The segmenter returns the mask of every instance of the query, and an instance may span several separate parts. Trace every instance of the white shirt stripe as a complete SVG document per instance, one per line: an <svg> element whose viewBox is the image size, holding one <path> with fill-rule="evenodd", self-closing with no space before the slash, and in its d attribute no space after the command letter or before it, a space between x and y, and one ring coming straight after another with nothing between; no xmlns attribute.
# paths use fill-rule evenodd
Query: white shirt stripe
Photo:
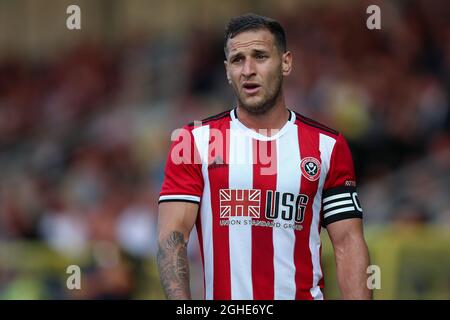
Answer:
<svg viewBox="0 0 450 320"><path fill-rule="evenodd" d="M296 291L295 273L296 269L294 261L295 235L294 230L289 228L273 228L274 264L274 299L295 299ZM301 176L300 163L300 153L298 139L298 130L294 129L287 131L283 136L278 139L276 147L277 153L277 182L276 187L277 191L294 193L296 196L300 191ZM290 222L282 220L280 215L276 221L283 225L286 223L294 223L294 219Z"/></svg>
<svg viewBox="0 0 450 320"><path fill-rule="evenodd" d="M316 193L313 204L313 217L311 225L309 244L311 254L313 270L313 283L310 292L314 300L315 299L323 299L323 295L318 284L323 275L322 273L320 261L320 251L321 243L319 229L319 225L322 203L322 196L321 191L325 182L325 179L328 173L330 165L332 151L334 147L336 140L324 134L319 134L319 148L321 156L321 171L318 188L319 192Z"/></svg>
<svg viewBox="0 0 450 320"><path fill-rule="evenodd" d="M251 224L244 225L243 221L241 224L229 225L230 270L231 276L231 299L253 299L252 270L252 233ZM251 137L242 134L242 130L236 128L236 121L231 122L229 153L230 162L229 167L229 189L253 189L253 171L252 142ZM230 219L237 220L243 220L252 219L249 217L230 217ZM250 151L248 153L242 152L244 150Z"/></svg>
<svg viewBox="0 0 450 320"><path fill-rule="evenodd" d="M210 189L208 170L208 164L209 132L209 126L203 126L192 130L196 146L202 159L202 171L204 182L204 187L200 212L201 218L202 239L204 262L205 292L205 299L209 300L213 300L214 270L214 253L213 248L212 217L212 211Z"/></svg>

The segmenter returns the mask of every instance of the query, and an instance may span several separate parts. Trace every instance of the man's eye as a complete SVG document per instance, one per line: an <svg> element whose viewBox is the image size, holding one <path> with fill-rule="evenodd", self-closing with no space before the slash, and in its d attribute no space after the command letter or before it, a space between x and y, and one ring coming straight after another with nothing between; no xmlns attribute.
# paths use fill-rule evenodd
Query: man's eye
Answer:
<svg viewBox="0 0 450 320"><path fill-rule="evenodd" d="M266 55L260 54L255 57L259 60L261 60L266 58Z"/></svg>
<svg viewBox="0 0 450 320"><path fill-rule="evenodd" d="M242 57L237 57L232 59L232 63L238 63L242 61Z"/></svg>

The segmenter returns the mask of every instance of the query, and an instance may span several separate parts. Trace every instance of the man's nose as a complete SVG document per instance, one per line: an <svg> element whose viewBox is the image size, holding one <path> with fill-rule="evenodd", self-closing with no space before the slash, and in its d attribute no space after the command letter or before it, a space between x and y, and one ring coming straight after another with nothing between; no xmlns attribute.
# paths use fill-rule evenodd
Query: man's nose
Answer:
<svg viewBox="0 0 450 320"><path fill-rule="evenodd" d="M255 74L255 65L253 59L249 58L250 59L245 59L242 70L242 75L248 78L249 77Z"/></svg>

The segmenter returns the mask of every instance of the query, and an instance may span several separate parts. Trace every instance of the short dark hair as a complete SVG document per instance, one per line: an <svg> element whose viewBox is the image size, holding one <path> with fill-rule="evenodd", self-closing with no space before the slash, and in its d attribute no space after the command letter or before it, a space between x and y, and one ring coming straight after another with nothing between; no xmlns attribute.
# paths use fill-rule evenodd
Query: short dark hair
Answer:
<svg viewBox="0 0 450 320"><path fill-rule="evenodd" d="M286 52L286 39L285 32L283 28L279 22L273 19L251 13L247 14L231 18L228 23L225 30L225 36L224 47L225 55L227 55L227 44L228 40L234 37L238 34L245 31L252 30L262 29L266 29L272 33L275 39L275 42L278 48L282 53Z"/></svg>

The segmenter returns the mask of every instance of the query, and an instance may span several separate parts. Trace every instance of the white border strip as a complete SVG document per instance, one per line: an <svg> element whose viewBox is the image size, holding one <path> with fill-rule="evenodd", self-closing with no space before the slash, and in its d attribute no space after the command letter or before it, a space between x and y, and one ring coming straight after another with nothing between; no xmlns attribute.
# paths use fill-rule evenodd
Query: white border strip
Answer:
<svg viewBox="0 0 450 320"><path fill-rule="evenodd" d="M193 201L199 203L200 203L200 198L199 196L185 195L163 195L159 197L159 201L176 200L182 200Z"/></svg>
<svg viewBox="0 0 450 320"><path fill-rule="evenodd" d="M353 201L351 200L341 200L343 201L339 201L331 203L323 207L324 212L325 211L331 208L332 208L343 205L353 204Z"/></svg>
<svg viewBox="0 0 450 320"><path fill-rule="evenodd" d="M355 207L354 206L350 206L348 207L341 208L339 209L333 210L324 215L324 218L328 218L329 216L344 212L350 212L355 211Z"/></svg>
<svg viewBox="0 0 450 320"><path fill-rule="evenodd" d="M323 199L323 203L327 203L326 202L338 199L347 197L349 198L351 197L350 193L341 193L343 194L339 194L327 197Z"/></svg>

